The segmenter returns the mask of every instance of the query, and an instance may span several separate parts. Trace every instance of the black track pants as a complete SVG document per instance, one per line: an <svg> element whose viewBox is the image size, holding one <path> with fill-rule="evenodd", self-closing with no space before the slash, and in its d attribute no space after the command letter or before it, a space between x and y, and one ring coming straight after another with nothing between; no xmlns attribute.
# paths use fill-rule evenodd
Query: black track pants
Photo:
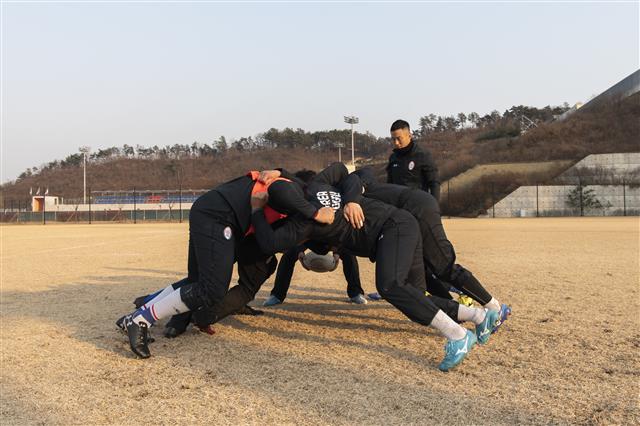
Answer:
<svg viewBox="0 0 640 426"><path fill-rule="evenodd" d="M280 301L284 301L287 295L291 282L296 262L298 258L298 254L305 250L304 246L300 245L290 249L281 256L277 269L275 281L273 289L271 291L271 295L277 297Z"/></svg>
<svg viewBox="0 0 640 426"><path fill-rule="evenodd" d="M260 250L253 237L247 237L239 246L239 251L237 256L238 264L238 284L230 289L224 296L221 301L211 308L204 307L194 310L193 315L189 312L173 316L170 323L187 325L193 316L193 321L199 325L204 326L215 323L239 310L252 300L266 280L272 275L276 268L277 262L275 256L265 256Z"/></svg>
<svg viewBox="0 0 640 426"><path fill-rule="evenodd" d="M425 273L422 252L422 246L418 223L411 214L403 210L398 210L385 224L377 242L376 257L376 287L381 296L413 321L426 326L430 325L441 304L445 308L447 313L457 313L457 302L434 297L427 297L424 292L425 284Z"/></svg>
<svg viewBox="0 0 640 426"><path fill-rule="evenodd" d="M426 290L432 295L451 300L452 297L449 291L450 285L442 282L438 277L434 275L430 268L425 264Z"/></svg>
<svg viewBox="0 0 640 426"><path fill-rule="evenodd" d="M422 238L425 267L429 269L440 279L449 283L483 305L489 302L492 297L470 271L455 263L456 257L454 247L448 239L442 224L438 202L429 194L423 191L411 191L411 194L402 207L418 219ZM439 287L431 287L430 293L439 296L446 297ZM428 281L428 285L436 285Z"/></svg>
<svg viewBox="0 0 640 426"><path fill-rule="evenodd" d="M254 299L256 294L264 283L275 271L278 263L275 256L266 256L260 252L259 248L252 238L249 243L241 245L243 252L239 254L238 265L238 284L230 289L219 304L214 307L212 317L210 323L216 322L236 312ZM256 254L250 259L244 259L243 256L247 255L249 250ZM200 320L197 315L193 321L202 325Z"/></svg>
<svg viewBox="0 0 640 426"><path fill-rule="evenodd" d="M181 300L192 310L204 307L211 308L221 301L227 292L232 274L235 256L236 241L233 228L225 224L217 222L211 218L203 217L192 211L191 215L188 266L188 279L191 283L181 287ZM198 220L207 221L204 226L199 226Z"/></svg>

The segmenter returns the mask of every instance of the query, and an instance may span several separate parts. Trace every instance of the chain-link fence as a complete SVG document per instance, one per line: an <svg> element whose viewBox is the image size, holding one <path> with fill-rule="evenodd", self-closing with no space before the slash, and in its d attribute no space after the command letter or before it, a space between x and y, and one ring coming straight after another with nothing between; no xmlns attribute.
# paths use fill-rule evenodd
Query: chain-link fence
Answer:
<svg viewBox="0 0 640 426"><path fill-rule="evenodd" d="M189 213L192 203L207 190L134 190L121 191L89 191L89 195L85 198L79 199L63 199L51 196L35 196L29 199L3 199L0 208L0 222L9 223L82 223L105 222L130 223L145 222L177 222L188 221Z"/></svg>
<svg viewBox="0 0 640 426"><path fill-rule="evenodd" d="M473 186L455 190L449 183L443 185L440 199L442 214L450 216L529 217L560 216L640 216L640 185L533 185L511 188L502 181L484 180ZM82 223L105 222L127 223L150 222L187 222L192 202L207 190L185 190L142 191L132 190L128 191L91 191L84 204L84 199L64 200L48 203L46 197L39 207L33 199L4 200L0 208L0 223Z"/></svg>

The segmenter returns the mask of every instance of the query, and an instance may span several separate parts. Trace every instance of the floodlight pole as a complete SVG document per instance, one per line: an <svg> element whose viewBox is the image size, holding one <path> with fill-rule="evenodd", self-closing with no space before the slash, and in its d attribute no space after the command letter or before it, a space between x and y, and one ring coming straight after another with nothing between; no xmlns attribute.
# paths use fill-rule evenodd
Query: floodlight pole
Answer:
<svg viewBox="0 0 640 426"><path fill-rule="evenodd" d="M351 125L351 141L352 161L352 165L355 169L355 159L354 138L354 124L356 124L359 122L359 118L355 116L344 116L344 120L346 124L347 123Z"/></svg>
<svg viewBox="0 0 640 426"><path fill-rule="evenodd" d="M340 162L342 162L341 149L343 146L344 148L344 144L341 143L337 143L336 146L338 147L339 161Z"/></svg>
<svg viewBox="0 0 640 426"><path fill-rule="evenodd" d="M86 183L86 167L87 155L90 150L89 146L84 146L79 149L83 154L83 204L86 204L86 188L87 190Z"/></svg>

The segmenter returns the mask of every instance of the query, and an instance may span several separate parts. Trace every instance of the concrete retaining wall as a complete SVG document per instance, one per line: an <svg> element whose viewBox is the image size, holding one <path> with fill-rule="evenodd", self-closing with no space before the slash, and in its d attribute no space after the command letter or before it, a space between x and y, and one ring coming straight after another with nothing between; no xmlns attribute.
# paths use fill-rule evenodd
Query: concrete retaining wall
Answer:
<svg viewBox="0 0 640 426"><path fill-rule="evenodd" d="M569 208L568 203L569 193L578 187L574 185L556 185L552 186L525 186L521 187L499 202L487 212L489 216L493 216L495 209L495 217L524 217L547 216L580 216L581 212L580 208ZM586 216L620 216L625 214L629 216L634 215L640 215L640 188L626 185L592 185L583 187L583 193L593 189L593 196L605 207L600 209L591 209L583 208L582 213Z"/></svg>
<svg viewBox="0 0 640 426"><path fill-rule="evenodd" d="M574 175L578 169L588 174L589 170L596 173L600 170L604 169L613 175L621 177L640 169L640 153L613 153L611 154L593 154L586 157L564 172L561 176L570 175Z"/></svg>

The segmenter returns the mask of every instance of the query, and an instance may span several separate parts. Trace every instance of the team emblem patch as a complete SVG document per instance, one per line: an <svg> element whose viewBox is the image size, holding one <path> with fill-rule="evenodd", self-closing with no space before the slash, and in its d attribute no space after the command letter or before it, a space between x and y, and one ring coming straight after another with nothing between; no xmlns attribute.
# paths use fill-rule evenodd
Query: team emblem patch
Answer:
<svg viewBox="0 0 640 426"><path fill-rule="evenodd" d="M227 226L227 227L224 228L223 234L225 238L225 239L230 240L232 236L232 232L231 228Z"/></svg>
<svg viewBox="0 0 640 426"><path fill-rule="evenodd" d="M408 169L411 170L413 170L415 166L415 162L414 161L410 161L408 165Z"/></svg>

